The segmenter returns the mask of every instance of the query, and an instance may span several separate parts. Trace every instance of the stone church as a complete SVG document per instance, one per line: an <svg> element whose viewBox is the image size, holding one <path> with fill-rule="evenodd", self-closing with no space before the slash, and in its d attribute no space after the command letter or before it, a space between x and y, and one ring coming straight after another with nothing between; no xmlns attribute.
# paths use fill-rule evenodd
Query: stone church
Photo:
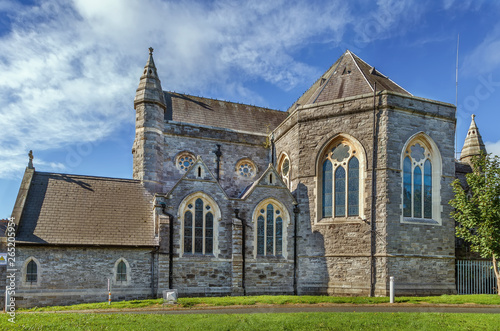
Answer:
<svg viewBox="0 0 500 331"><path fill-rule="evenodd" d="M113 300L159 297L164 290L177 289L180 296L218 296L266 294L361 295L387 296L389 289L389 276L395 276L397 295L455 294L455 247L454 222L450 217L451 181L467 166L454 159L455 105L416 97L348 50L285 112L237 103L163 91L151 50L134 98L136 130L133 146L133 179L109 178L35 171L31 158L25 172L12 215L16 223L16 302L18 306L37 306L106 301L109 278ZM471 155L484 146L473 120L467 140Z"/></svg>

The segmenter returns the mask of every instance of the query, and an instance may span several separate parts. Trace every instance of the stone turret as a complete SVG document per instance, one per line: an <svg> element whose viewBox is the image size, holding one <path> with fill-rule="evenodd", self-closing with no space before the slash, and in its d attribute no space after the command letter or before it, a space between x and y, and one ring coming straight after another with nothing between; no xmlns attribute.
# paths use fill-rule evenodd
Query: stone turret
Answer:
<svg viewBox="0 0 500 331"><path fill-rule="evenodd" d="M153 48L149 47L149 56L139 83L134 101L134 107L136 111L136 134L132 150L133 156L133 178L141 180L145 186L152 194L162 192L163 177L162 173L164 158L162 146L163 139L164 117L166 107L162 87L153 58Z"/></svg>
<svg viewBox="0 0 500 331"><path fill-rule="evenodd" d="M477 126L475 122L475 115L472 115L472 119L463 147L461 152L460 161L464 163L470 164L472 157L479 155L483 152L486 153L486 150Z"/></svg>

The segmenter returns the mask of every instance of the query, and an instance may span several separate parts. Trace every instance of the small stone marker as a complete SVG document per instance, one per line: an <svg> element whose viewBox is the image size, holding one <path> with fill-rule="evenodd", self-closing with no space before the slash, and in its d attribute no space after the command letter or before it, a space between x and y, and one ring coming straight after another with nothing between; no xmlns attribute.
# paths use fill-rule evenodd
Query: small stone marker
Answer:
<svg viewBox="0 0 500 331"><path fill-rule="evenodd" d="M177 289L169 289L171 290L167 290L163 291L163 304L177 304L177 302L178 294Z"/></svg>

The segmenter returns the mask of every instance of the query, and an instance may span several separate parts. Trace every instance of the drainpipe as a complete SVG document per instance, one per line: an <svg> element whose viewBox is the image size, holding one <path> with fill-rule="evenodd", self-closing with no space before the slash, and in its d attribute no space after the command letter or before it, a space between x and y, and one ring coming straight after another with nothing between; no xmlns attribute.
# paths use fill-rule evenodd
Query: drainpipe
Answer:
<svg viewBox="0 0 500 331"><path fill-rule="evenodd" d="M172 289L173 275L173 245L174 229L173 222L174 218L172 214L166 212L166 205L163 201L163 203L161 203L162 209L163 214L167 215L169 218L169 289Z"/></svg>
<svg viewBox="0 0 500 331"><path fill-rule="evenodd" d="M155 262L155 255L158 254L159 248L159 246L156 246L151 252L151 284L152 294L152 298L156 299L157 297L157 279L155 279L155 270L154 266Z"/></svg>
<svg viewBox="0 0 500 331"><path fill-rule="evenodd" d="M275 146L274 135L274 131L271 135L271 163L272 163L274 167L275 165Z"/></svg>
<svg viewBox="0 0 500 331"><path fill-rule="evenodd" d="M221 149L221 145L220 144L216 144L217 148L214 152L216 156L216 167L217 165L216 173L217 181L221 180L220 179L220 158L222 155Z"/></svg>
<svg viewBox="0 0 500 331"><path fill-rule="evenodd" d="M370 285L370 296L374 297L375 293L376 272L375 253L375 237L376 205L376 162L376 150L377 146L376 139L377 139L376 134L376 82L374 83L373 100L373 123L372 134L373 132L372 141L372 173L371 216L371 220L370 225L371 229L370 242Z"/></svg>
<svg viewBox="0 0 500 331"><path fill-rule="evenodd" d="M293 267L293 281L294 295L297 295L298 291L297 290L297 242L298 228L298 224L300 209L298 205L299 204L294 204L294 210L293 208L294 216L294 258Z"/></svg>
<svg viewBox="0 0 500 331"><path fill-rule="evenodd" d="M241 221L242 223L242 284L243 292L244 296L246 296L245 277L245 266L246 246L245 244L246 240L246 227L247 225L245 220L239 217L239 211L240 211L238 208L234 209L235 217L235 218Z"/></svg>

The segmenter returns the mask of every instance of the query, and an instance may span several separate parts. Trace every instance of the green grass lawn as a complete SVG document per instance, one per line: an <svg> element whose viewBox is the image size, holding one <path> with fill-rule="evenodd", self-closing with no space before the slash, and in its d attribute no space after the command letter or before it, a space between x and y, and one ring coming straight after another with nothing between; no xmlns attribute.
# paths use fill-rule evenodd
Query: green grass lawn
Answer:
<svg viewBox="0 0 500 331"><path fill-rule="evenodd" d="M389 297L343 297L321 296L248 296L244 297L216 297L194 298L179 298L177 307L186 308L204 306L220 306L243 305L268 304L310 304L329 303L370 304L389 303ZM490 305L500 305L500 296L496 295L445 295L441 296L419 297L395 297L396 303L408 303L419 304L423 303L440 304L463 304L468 303ZM71 310L123 308L141 308L145 307L156 308L162 308L162 299L150 299L148 300L139 300L114 302L110 305L106 302L100 303L82 304L70 306L62 306L35 308L19 311L52 311Z"/></svg>
<svg viewBox="0 0 500 331"><path fill-rule="evenodd" d="M493 314L454 314L432 313L290 313L268 314L206 314L172 315L146 314L114 314L110 315L96 314L63 313L51 314L33 313L35 314L18 314L14 325L7 321L7 315L0 317L0 329L39 330L186 330L318 330L326 329L331 330L475 330L497 330L500 326L500 316Z"/></svg>

